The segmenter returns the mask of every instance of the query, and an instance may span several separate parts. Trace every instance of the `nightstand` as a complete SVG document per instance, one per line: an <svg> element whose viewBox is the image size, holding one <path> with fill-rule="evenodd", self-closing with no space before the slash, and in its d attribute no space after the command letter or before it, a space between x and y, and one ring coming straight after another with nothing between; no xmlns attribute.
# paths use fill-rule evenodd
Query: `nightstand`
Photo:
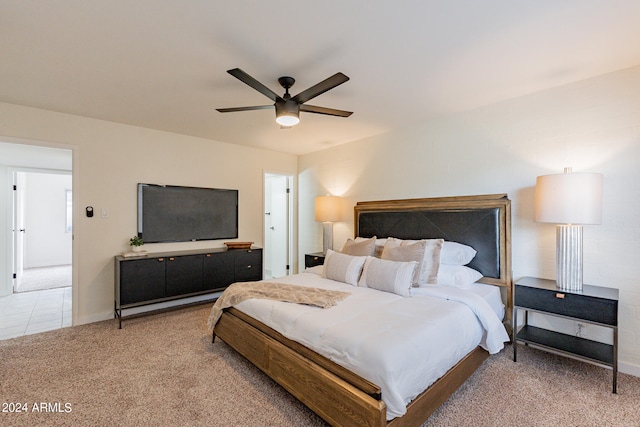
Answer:
<svg viewBox="0 0 640 427"><path fill-rule="evenodd" d="M308 268L320 265L323 265L325 259L325 255L321 252L316 252L318 253L311 253L305 254L305 268Z"/></svg>
<svg viewBox="0 0 640 427"><path fill-rule="evenodd" d="M531 277L525 277L515 282L514 289L513 328L514 337L513 352L513 361L517 361L517 343L521 342L591 363L611 367L613 371L613 393L617 393L618 347L618 289L584 285L582 291L566 291L557 289L555 280L542 279ZM528 312L533 312L568 319L582 323L597 325L613 329L613 344L608 344L532 326L528 324ZM517 318L518 309L524 311L524 323L518 331Z"/></svg>

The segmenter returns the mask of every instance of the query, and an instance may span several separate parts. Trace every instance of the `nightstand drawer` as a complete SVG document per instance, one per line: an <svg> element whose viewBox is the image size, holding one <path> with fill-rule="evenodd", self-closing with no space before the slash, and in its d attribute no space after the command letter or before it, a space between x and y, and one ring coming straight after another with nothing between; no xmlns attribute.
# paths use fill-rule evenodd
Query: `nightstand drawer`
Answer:
<svg viewBox="0 0 640 427"><path fill-rule="evenodd" d="M308 268L320 265L323 265L325 259L325 255L321 252L317 253L315 253L305 254L305 268Z"/></svg>
<svg viewBox="0 0 640 427"><path fill-rule="evenodd" d="M518 285L516 283L515 300L515 305L520 307L532 309L609 325L617 326L617 300L602 299L580 294L565 292L558 290L550 290Z"/></svg>

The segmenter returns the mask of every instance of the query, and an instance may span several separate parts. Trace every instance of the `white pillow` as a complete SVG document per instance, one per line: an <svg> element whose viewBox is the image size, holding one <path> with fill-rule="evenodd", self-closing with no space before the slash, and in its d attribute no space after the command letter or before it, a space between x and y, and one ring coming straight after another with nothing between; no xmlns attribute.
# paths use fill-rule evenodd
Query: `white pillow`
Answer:
<svg viewBox="0 0 640 427"><path fill-rule="evenodd" d="M433 285L437 284L437 275L440 263L441 251L443 239L423 239L422 241L426 242L424 257L419 268L419 272L418 286L429 285ZM394 238L388 238L384 249L400 246L405 246L412 245L420 241L417 240L405 240ZM384 257L384 250L383 252L383 259Z"/></svg>
<svg viewBox="0 0 640 427"><path fill-rule="evenodd" d="M476 282L484 276L481 273L475 270L465 266L460 266L441 264L437 276L438 285L462 288L466 287Z"/></svg>
<svg viewBox="0 0 640 427"><path fill-rule="evenodd" d="M475 256L477 252L476 250L469 246L455 242L445 241L442 246L440 258L440 264L457 265L461 266L470 263Z"/></svg>
<svg viewBox="0 0 640 427"><path fill-rule="evenodd" d="M366 256L354 256L343 254L329 249L328 248L323 267L323 272L322 277L329 279L346 283L357 287L358 282L364 263L367 258Z"/></svg>
<svg viewBox="0 0 640 427"><path fill-rule="evenodd" d="M414 272L418 264L416 261L404 262L385 260L374 257L367 257L358 286L371 288L382 291L393 293L405 297L410 297Z"/></svg>

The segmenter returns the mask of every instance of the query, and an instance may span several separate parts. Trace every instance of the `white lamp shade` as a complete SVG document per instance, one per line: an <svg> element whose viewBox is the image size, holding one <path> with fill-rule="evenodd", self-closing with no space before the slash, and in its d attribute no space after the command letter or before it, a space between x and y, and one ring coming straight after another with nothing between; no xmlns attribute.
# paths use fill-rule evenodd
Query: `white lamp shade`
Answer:
<svg viewBox="0 0 640 427"><path fill-rule="evenodd" d="M560 224L600 224L602 219L602 198L603 178L602 174L588 173L564 173L539 176L536 180L534 221Z"/></svg>
<svg viewBox="0 0 640 427"><path fill-rule="evenodd" d="M336 196L318 196L315 200L315 220L319 222L335 222L340 220L341 216L341 198Z"/></svg>

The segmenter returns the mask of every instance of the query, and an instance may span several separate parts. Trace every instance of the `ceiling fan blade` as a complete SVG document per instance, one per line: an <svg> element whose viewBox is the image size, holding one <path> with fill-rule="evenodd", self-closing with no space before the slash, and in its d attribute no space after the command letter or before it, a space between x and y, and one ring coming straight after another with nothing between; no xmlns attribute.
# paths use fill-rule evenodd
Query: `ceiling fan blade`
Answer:
<svg viewBox="0 0 640 427"><path fill-rule="evenodd" d="M269 109L274 107L274 105L264 105L262 106L257 106L239 107L225 108L221 108L215 109L218 111L222 113L231 112L248 111L253 110L258 110Z"/></svg>
<svg viewBox="0 0 640 427"><path fill-rule="evenodd" d="M349 117L353 112L341 110L322 107L304 104L300 105L300 111L320 114L336 116L343 117Z"/></svg>
<svg viewBox="0 0 640 427"><path fill-rule="evenodd" d="M339 85L349 80L349 77L340 72L339 72L319 83L301 92L292 98L295 101L299 103L303 103L329 90L334 88Z"/></svg>
<svg viewBox="0 0 640 427"><path fill-rule="evenodd" d="M234 68L227 71L230 74L238 79L261 93L266 96L270 99L275 102L282 98L274 92L263 84L242 70L238 68Z"/></svg>

